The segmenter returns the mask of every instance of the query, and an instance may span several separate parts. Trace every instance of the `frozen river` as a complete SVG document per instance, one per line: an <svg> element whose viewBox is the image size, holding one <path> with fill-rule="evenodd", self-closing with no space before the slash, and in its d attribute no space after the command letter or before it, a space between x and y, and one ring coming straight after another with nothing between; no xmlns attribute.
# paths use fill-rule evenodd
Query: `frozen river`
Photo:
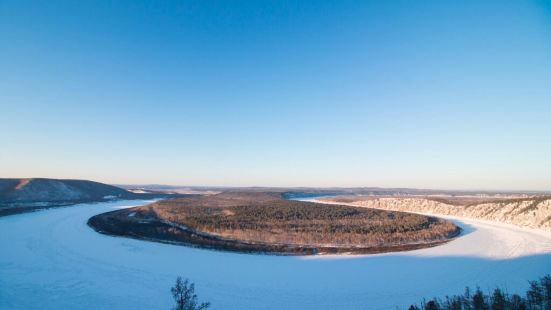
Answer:
<svg viewBox="0 0 551 310"><path fill-rule="evenodd" d="M172 303L170 288L178 274L195 282L199 299L212 302L212 309L397 309L403 309L424 297L442 296L462 292L465 286L479 285L483 290L499 286L513 292L524 290L528 281L551 272L551 235L528 231L507 226L462 219L458 223L465 228L465 235L443 246L409 252L367 256L333 257L289 257L228 253L155 243L98 234L85 224L92 215L116 209L145 203L134 201L86 204L0 218L0 309L170 309Z"/></svg>

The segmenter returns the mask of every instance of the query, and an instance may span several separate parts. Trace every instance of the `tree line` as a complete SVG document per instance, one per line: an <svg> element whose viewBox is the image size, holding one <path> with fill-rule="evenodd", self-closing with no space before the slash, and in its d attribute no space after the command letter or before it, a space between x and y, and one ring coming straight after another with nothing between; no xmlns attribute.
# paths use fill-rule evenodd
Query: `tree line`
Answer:
<svg viewBox="0 0 551 310"><path fill-rule="evenodd" d="M492 293L485 294L478 286L473 292L468 286L462 295L447 296L443 299L435 298L428 300L424 300L419 304L411 305L408 310L551 310L551 276L547 275L537 280L529 282L529 287L524 296L517 294L510 294L499 288L494 289Z"/></svg>
<svg viewBox="0 0 551 310"><path fill-rule="evenodd" d="M529 281L529 287L524 296L517 294L510 294L499 288L494 289L493 292L486 294L478 286L473 292L468 286L464 293L460 295L447 296L443 299L435 298L428 300L422 300L420 304L411 305L407 310L551 310L551 275L547 275L537 280L533 281ZM210 303L206 302L200 303L195 292L195 286L186 279L185 281L179 276L171 290L175 303L173 310L202 310L210 307Z"/></svg>

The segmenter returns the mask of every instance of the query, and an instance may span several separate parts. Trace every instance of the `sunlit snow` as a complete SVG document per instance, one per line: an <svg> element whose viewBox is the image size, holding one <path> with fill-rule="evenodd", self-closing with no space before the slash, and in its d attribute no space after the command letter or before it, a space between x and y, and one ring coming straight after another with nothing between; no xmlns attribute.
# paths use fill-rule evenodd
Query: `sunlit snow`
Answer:
<svg viewBox="0 0 551 310"><path fill-rule="evenodd" d="M511 292L525 290L527 281L551 272L551 236L500 225L463 219L459 224L465 228L465 235L443 246L409 252L367 256L327 257L291 257L229 253L142 241L99 234L87 226L86 222L92 215L143 202L132 201L82 205L0 218L0 309L170 309L172 304L170 288L178 275L194 280L199 299L212 302L212 309L389 309L404 308L424 297L442 296L462 292L465 286L479 285L483 290L499 286Z"/></svg>

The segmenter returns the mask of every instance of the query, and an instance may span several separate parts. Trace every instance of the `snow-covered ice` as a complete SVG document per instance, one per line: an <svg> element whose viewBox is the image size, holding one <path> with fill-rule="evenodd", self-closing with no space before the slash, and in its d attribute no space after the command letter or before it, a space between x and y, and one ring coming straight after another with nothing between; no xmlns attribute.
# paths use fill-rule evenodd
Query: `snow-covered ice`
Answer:
<svg viewBox="0 0 551 310"><path fill-rule="evenodd" d="M178 275L188 278L196 283L197 292L201 300L211 301L213 309L347 309L403 309L424 297L443 296L462 292L465 286L480 285L483 290L499 286L511 292L522 291L527 287L527 281L551 272L551 238L549 234L519 229L509 226L465 219L455 219L465 230L465 234L451 242L439 247L408 252L366 256L323 257L288 257L229 253L148 242L98 234L86 225L88 218L99 213L144 202L129 201L82 205L11 216L0 218L0 309L170 309L172 304L170 288Z"/></svg>

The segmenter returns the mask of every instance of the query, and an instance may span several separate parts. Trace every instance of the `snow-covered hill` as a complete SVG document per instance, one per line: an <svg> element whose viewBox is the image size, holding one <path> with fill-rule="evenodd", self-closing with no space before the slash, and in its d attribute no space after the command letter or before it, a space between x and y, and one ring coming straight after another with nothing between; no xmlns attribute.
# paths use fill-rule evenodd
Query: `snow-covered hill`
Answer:
<svg viewBox="0 0 551 310"><path fill-rule="evenodd" d="M133 194L121 188L101 183L85 180L71 180L32 178L30 179L0 179L0 203L18 203L53 202L86 201L100 200L114 197L123 198L127 198Z"/></svg>
<svg viewBox="0 0 551 310"><path fill-rule="evenodd" d="M419 213L437 215L447 215L484 220L515 225L521 227L551 231L551 198L547 197L539 198L513 199L501 201L463 205L454 205L432 199L426 198L368 197L357 197L344 200L337 198L328 198L320 199L321 201L344 202L349 205L387 210Z"/></svg>

